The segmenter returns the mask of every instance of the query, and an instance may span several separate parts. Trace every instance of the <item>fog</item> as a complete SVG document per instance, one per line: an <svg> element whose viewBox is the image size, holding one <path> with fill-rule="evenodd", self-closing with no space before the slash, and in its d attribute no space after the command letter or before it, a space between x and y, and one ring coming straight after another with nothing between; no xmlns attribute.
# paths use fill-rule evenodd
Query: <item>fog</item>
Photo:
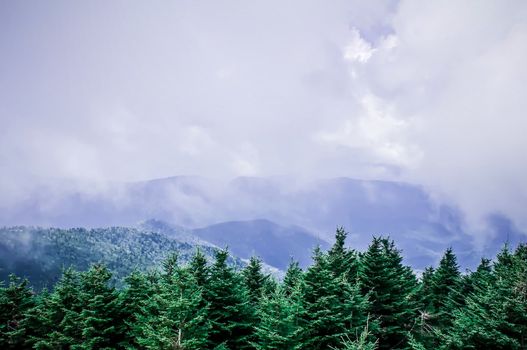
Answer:
<svg viewBox="0 0 527 350"><path fill-rule="evenodd" d="M527 231L526 137L527 70L527 3L520 1L468 1L464 2L378 1L265 1L178 1L0 2L0 209L6 211L31 197L43 185L49 190L49 200L75 190L101 194L113 184L180 175L196 175L225 180L239 176L284 177L294 184L314 179L345 177L408 182L422 188L438 203L446 203L462 211L467 231L481 243L493 237L487 217L498 214L509 218L515 226Z"/></svg>

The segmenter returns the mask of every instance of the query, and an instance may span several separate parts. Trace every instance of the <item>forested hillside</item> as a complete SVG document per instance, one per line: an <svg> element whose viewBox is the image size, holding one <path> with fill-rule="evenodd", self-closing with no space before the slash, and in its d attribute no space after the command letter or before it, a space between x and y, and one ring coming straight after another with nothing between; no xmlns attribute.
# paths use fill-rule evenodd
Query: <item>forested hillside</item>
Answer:
<svg viewBox="0 0 527 350"><path fill-rule="evenodd" d="M121 227L116 227L93 229L76 228L68 229L30 227L19 226L20 227L0 228L0 280L7 280L10 273L14 273L28 278L35 287L49 286L54 284L60 276L63 268L73 267L79 270L87 270L92 264L102 262L112 271L115 280L119 281L135 269L145 271L160 264L170 251L177 251L181 262L188 262L198 246L209 260L213 259L216 248L210 245L195 243L159 232ZM240 259L231 257L228 264L240 266L244 264Z"/></svg>
<svg viewBox="0 0 527 350"><path fill-rule="evenodd" d="M0 289L0 349L315 349L525 349L527 332L527 245L522 244L512 250L506 245L493 260L482 259L479 267L473 272L461 273L454 253L450 248L445 252L438 266L430 267L418 279L410 267L403 265L401 253L389 238L375 237L363 253L345 247L346 233L340 228L336 234L336 242L328 251L314 250L312 263L305 271L292 261L282 281L278 281L263 272L261 262L255 257L242 269L228 265L228 251L217 249L213 263L209 263L201 251L197 251L188 262L180 258L179 250L175 248L156 270L148 272L134 271L127 276L125 286L115 288L110 268L95 264L85 271L65 270L57 284L51 290L35 293L29 283L13 275L9 283Z"/></svg>

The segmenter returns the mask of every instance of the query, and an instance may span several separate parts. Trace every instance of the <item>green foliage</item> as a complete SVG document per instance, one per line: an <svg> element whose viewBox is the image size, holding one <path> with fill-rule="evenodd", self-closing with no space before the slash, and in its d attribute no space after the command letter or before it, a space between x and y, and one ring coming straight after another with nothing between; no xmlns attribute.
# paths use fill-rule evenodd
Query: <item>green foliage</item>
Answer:
<svg viewBox="0 0 527 350"><path fill-rule="evenodd" d="M25 339L20 337L21 325L27 312L36 304L33 298L33 293L29 286L28 280L22 280L14 275L10 275L9 285L5 288L0 288L0 349L20 349L25 347Z"/></svg>
<svg viewBox="0 0 527 350"><path fill-rule="evenodd" d="M345 242L347 235L343 227L339 227L336 231L335 238L335 242L331 249L328 252L328 260L331 269L336 276L344 276L349 281L355 281L358 276L358 258L356 253L354 250L346 249Z"/></svg>
<svg viewBox="0 0 527 350"><path fill-rule="evenodd" d="M201 289L192 273L188 269L180 267L177 263L177 255L171 255L164 263L164 272L161 276L158 286L151 288L152 294L150 298L142 300L143 307L136 314L136 319L132 326L132 332L135 336L135 341L141 348L150 349L201 349L205 347L210 326L207 320L207 308L202 306L203 299Z"/></svg>
<svg viewBox="0 0 527 350"><path fill-rule="evenodd" d="M82 349L99 349L110 348L121 341L123 336L124 322L119 316L118 297L117 291L110 284L112 274L105 265L95 265L89 270L81 276L80 291L80 299L82 306L82 310L80 313L80 324L82 328Z"/></svg>
<svg viewBox="0 0 527 350"><path fill-rule="evenodd" d="M410 268L402 265L402 258L399 251L395 247L394 242L386 238L380 237L374 239L362 257L360 263L360 276L363 294L369 296L370 302L368 312L374 320L378 320L380 329L373 333L379 338L379 349L403 349L407 347L408 333L414 329L418 315L418 300L417 295L418 287L416 278Z"/></svg>
<svg viewBox="0 0 527 350"><path fill-rule="evenodd" d="M286 294L290 294L300 284L303 279L303 272L299 265L297 261L291 260L283 280L283 284Z"/></svg>
<svg viewBox="0 0 527 350"><path fill-rule="evenodd" d="M367 325L357 338L358 339L352 340L348 335L343 339L342 346L338 349L347 350L376 350L378 342L377 340L372 340L371 334L369 330L369 326ZM336 350L338 348L331 348Z"/></svg>
<svg viewBox="0 0 527 350"><path fill-rule="evenodd" d="M189 263L197 247L206 260L212 261L217 248L205 245L190 244L161 233L145 231L132 228L116 227L91 229L77 228L66 229L50 228L18 227L0 228L0 248L3 252L0 256L0 281L8 278L4 271L11 271L20 275L27 276L36 289L44 287L51 287L60 277L63 267L73 267L79 271L85 271L95 264L103 263L111 270L115 282L119 286L123 279L133 271L138 269L145 271L159 266L169 253L177 250L180 262ZM240 267L244 265L240 258L228 257L228 264Z"/></svg>
<svg viewBox="0 0 527 350"><path fill-rule="evenodd" d="M8 285L0 285L0 349L212 349L221 350L248 349L267 350L304 349L308 350L327 349L351 350L398 349L418 350L431 349L527 349L527 245L520 244L513 253L506 245L494 261L483 259L475 271L462 276L451 248L446 251L438 266L424 270L419 283L410 268L402 264L402 258L393 241L386 238L374 238L366 252L359 254L345 246L346 232L339 227L336 234L336 242L327 253L315 248L312 266L304 272L295 261L291 263L281 283L263 273L261 261L254 257L243 271L233 268L227 251L216 251L212 264L200 249L191 257L165 253L161 271L131 270L123 286L116 288L109 268L97 263L84 272L65 269L51 291L33 292L27 281L12 275Z"/></svg>
<svg viewBox="0 0 527 350"><path fill-rule="evenodd" d="M139 344L137 340L136 328L140 317L145 317L145 312L151 304L151 297L158 292L157 283L158 276L154 276L155 283L151 283L151 278L149 279L147 275L138 271L133 271L125 280L126 286L119 294L119 298L118 303L120 316L125 321L124 338L121 345L126 348L138 348Z"/></svg>
<svg viewBox="0 0 527 350"><path fill-rule="evenodd" d="M302 336L304 322L302 318L304 313L300 288L297 287L288 295L283 287L278 287L269 295L263 295L260 302L257 312L258 321L255 326L255 332L253 346L258 350L293 350L302 348L301 336Z"/></svg>
<svg viewBox="0 0 527 350"><path fill-rule="evenodd" d="M351 283L338 271L333 271L328 255L324 253L317 248L314 253L314 263L306 272L303 285L303 299L306 317L305 318L307 324L304 336L304 344L310 349L325 349L340 344L342 337L351 334L356 334L358 329L362 329L366 323L366 311L368 307L367 300L361 295L359 284Z"/></svg>
<svg viewBox="0 0 527 350"><path fill-rule="evenodd" d="M250 302L256 305L261 297L268 280L271 276L262 274L262 267L261 260L255 257L251 257L249 264L244 268L242 272L244 280L245 285L249 292Z"/></svg>
<svg viewBox="0 0 527 350"><path fill-rule="evenodd" d="M513 255L506 245L498 256L493 270L493 277L488 276L488 269L484 264L475 278L479 278L474 284L474 291L465 298L465 306L455 311L453 325L450 332L442 332L444 347L450 349L488 348L491 343L493 349L525 349L527 338L527 286L527 271L526 246L521 244Z"/></svg>
<svg viewBox="0 0 527 350"><path fill-rule="evenodd" d="M226 263L228 255L227 250L217 251L215 261L210 270L210 276L209 281L204 290L205 299L209 304L209 308L208 317L211 323L211 328L209 332L209 346L214 347L219 346L224 343L227 347L235 349L243 349L250 348L250 339L252 331L253 313L250 304L249 293L243 282L242 276Z"/></svg>
<svg viewBox="0 0 527 350"><path fill-rule="evenodd" d="M50 295L43 303L44 305L40 319L43 327L49 331L45 335L36 341L34 347L37 349L63 349L78 348L82 341L82 330L80 324L80 314L82 310L82 304L80 296L80 277L78 273L71 269L67 269L63 273L61 278Z"/></svg>

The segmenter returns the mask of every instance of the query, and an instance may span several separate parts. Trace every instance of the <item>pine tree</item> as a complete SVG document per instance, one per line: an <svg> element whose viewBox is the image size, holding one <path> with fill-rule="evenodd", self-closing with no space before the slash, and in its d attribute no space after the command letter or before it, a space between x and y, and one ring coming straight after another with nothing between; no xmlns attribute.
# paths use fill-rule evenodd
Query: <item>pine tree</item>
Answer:
<svg viewBox="0 0 527 350"><path fill-rule="evenodd" d="M418 305L417 294L417 281L410 268L402 265L402 257L392 241L382 237L375 237L360 261L360 275L363 294L369 296L370 306L368 310L371 317L379 322L380 330L374 333L379 339L379 349L404 349L408 342L408 332L414 331L416 326Z"/></svg>
<svg viewBox="0 0 527 350"><path fill-rule="evenodd" d="M205 256L198 247L190 262L189 267L197 283L200 287L204 287L207 283L210 275L210 270L207 264L207 261Z"/></svg>
<svg viewBox="0 0 527 350"><path fill-rule="evenodd" d="M345 350L376 350L378 342L377 340L373 340L369 328L368 323L362 332L354 341L347 335L343 340L342 344L339 348L334 347L331 349L338 350L340 349Z"/></svg>
<svg viewBox="0 0 527 350"><path fill-rule="evenodd" d="M322 252L319 247L314 250L314 264L305 272L303 298L307 324L304 336L304 345L310 349L327 349L332 346L338 346L343 336L358 334L365 325L367 316L366 311L368 305L366 299L361 295L358 283L349 283L344 276L335 276L332 271L328 256Z"/></svg>
<svg viewBox="0 0 527 350"><path fill-rule="evenodd" d="M457 262L457 259L451 248L448 248L441 259L438 267L435 271L431 279L431 285L429 298L432 316L430 320L433 326L440 329L445 329L450 326L450 322L452 318L452 311L462 303L461 288L461 276Z"/></svg>
<svg viewBox="0 0 527 350"><path fill-rule="evenodd" d="M29 285L28 280L22 279L12 274L9 277L9 286L0 288L0 349L21 349L25 348L25 340L19 336L20 328L21 324L25 318L25 314L35 305L35 301L33 297L33 292Z"/></svg>
<svg viewBox="0 0 527 350"><path fill-rule="evenodd" d="M449 331L441 333L445 349L487 348L498 349L522 349L526 348L527 302L527 295L521 286L526 283L527 275L527 262L522 258L523 254L521 245L514 255L506 245L498 255L494 268L493 278L480 279L475 286L474 292L467 296L464 307L454 311L454 318L453 325Z"/></svg>
<svg viewBox="0 0 527 350"><path fill-rule="evenodd" d="M299 267L299 263L297 261L291 260L287 269L282 283L284 287L285 293L288 295L299 285L303 278L303 270Z"/></svg>
<svg viewBox="0 0 527 350"><path fill-rule="evenodd" d="M302 305L300 288L296 287L288 296L283 287L277 287L271 295L263 295L257 312L258 322L256 323L254 340L253 345L257 350L293 350L302 348L301 337L303 329L302 326L303 323L302 318L304 312Z"/></svg>
<svg viewBox="0 0 527 350"><path fill-rule="evenodd" d="M118 301L120 317L125 321L124 338L121 346L125 348L137 348L139 345L136 340L137 335L135 331L139 316L144 314L144 311L151 300L152 295L157 292L156 287L152 285L152 284L144 273L138 271L134 271L124 279L127 285L119 294Z"/></svg>
<svg viewBox="0 0 527 350"><path fill-rule="evenodd" d="M435 271L433 267L427 267L423 272L420 281L418 290L419 300L419 317L417 334L415 334L415 338L410 335L410 344L411 348L418 348L421 346L432 347L435 340L435 334L434 330L429 322L430 318L430 311L432 308L432 292L433 276Z"/></svg>
<svg viewBox="0 0 527 350"><path fill-rule="evenodd" d="M261 260L256 257L251 257L248 265L243 269L242 273L244 278L244 282L249 292L250 301L253 305L257 305L262 295L264 288L266 285L267 281L271 277L262 273L262 269Z"/></svg>
<svg viewBox="0 0 527 350"><path fill-rule="evenodd" d="M148 349L189 349L202 349L206 346L209 327L206 308L202 307L202 294L195 278L189 269L178 266L177 255L171 255L164 261L164 272L161 276L159 288L146 303L141 313L136 313L137 322L132 326L138 344L142 347Z"/></svg>
<svg viewBox="0 0 527 350"><path fill-rule="evenodd" d="M211 328L209 334L209 346L213 348L224 343L228 348L237 349L247 349L251 347L249 342L252 331L252 314L249 303L249 294L243 282L242 276L227 265L228 252L225 250L220 250L215 253L215 261L211 268L209 282L204 292L205 299L209 304L209 319L211 322Z"/></svg>
<svg viewBox="0 0 527 350"><path fill-rule="evenodd" d="M328 259L331 271L337 276L343 275L347 280L352 281L356 280L358 271L358 264L356 252L345 248L345 242L347 235L343 227L339 227L336 231L334 244L328 253Z"/></svg>
<svg viewBox="0 0 527 350"><path fill-rule="evenodd" d="M80 314L83 341L82 344L82 349L90 349L113 348L123 340L124 321L119 316L117 293L114 287L109 285L112 275L106 266L98 264L91 267L88 271L81 274L81 292L80 297L82 305L82 310Z"/></svg>
<svg viewBox="0 0 527 350"><path fill-rule="evenodd" d="M423 272L420 280L419 291L420 296L423 307L426 310L430 310L432 306L430 305L432 292L432 286L433 282L432 281L435 270L432 266L426 268Z"/></svg>
<svg viewBox="0 0 527 350"><path fill-rule="evenodd" d="M468 274L462 277L462 295L467 296L475 292L480 288L484 288L487 283L492 283L493 278L492 262L490 259L482 258L480 263L475 271Z"/></svg>
<svg viewBox="0 0 527 350"><path fill-rule="evenodd" d="M50 330L47 334L36 341L34 345L34 349L72 349L79 348L82 341L82 331L80 313L82 309L82 304L80 298L80 287L79 274L74 270L70 268L63 271L61 278L55 286L52 293L45 299L40 320L43 328Z"/></svg>
<svg viewBox="0 0 527 350"><path fill-rule="evenodd" d="M47 290L43 290L38 294L34 296L34 305L24 312L24 316L20 322L16 330L10 334L17 344L19 349L30 349L34 348L36 343L47 336L53 327L47 321L44 316L46 313L49 303L48 303L50 295Z"/></svg>

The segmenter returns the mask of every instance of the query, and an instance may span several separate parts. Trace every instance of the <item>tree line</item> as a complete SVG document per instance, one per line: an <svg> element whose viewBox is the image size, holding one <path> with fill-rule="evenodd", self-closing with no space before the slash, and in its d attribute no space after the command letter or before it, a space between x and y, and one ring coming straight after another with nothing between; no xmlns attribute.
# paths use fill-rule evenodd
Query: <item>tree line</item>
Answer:
<svg viewBox="0 0 527 350"><path fill-rule="evenodd" d="M483 259L475 271L462 274L452 249L447 249L437 267L426 269L418 279L410 267L403 265L401 253L388 237L374 237L366 251L361 252L345 247L346 232L340 227L336 233L336 242L329 251L314 250L312 264L305 270L292 261L281 282L263 272L260 260L254 257L241 271L227 264L228 250L218 250L211 264L198 249L189 264L178 263L177 252L169 256L158 270L146 272L135 271L126 277L124 288L115 288L109 268L99 263L83 273L67 268L51 291L34 292L28 281L12 275L8 284L0 286L0 349L247 349L265 350L278 349L364 349L527 349L527 245L521 244L512 251L506 244L494 260Z"/></svg>

